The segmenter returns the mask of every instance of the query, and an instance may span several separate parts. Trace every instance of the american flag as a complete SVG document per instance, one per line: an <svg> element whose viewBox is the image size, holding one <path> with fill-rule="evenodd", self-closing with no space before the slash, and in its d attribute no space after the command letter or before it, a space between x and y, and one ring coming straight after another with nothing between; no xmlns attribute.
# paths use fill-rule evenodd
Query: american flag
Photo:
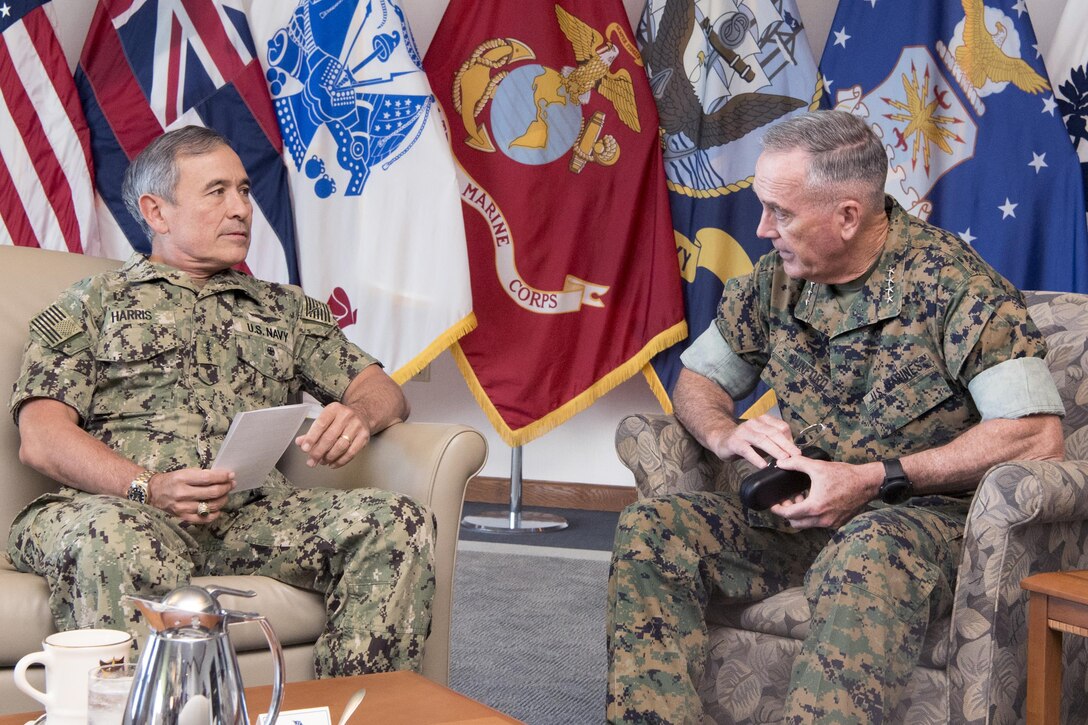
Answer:
<svg viewBox="0 0 1088 725"><path fill-rule="evenodd" d="M50 0L0 0L0 243L99 254L92 179L89 134L71 72L55 34L53 12Z"/></svg>
<svg viewBox="0 0 1088 725"><path fill-rule="evenodd" d="M97 186L104 206L100 218L104 243L111 248L128 244L144 253L150 250L148 241L120 198L121 180L130 161L154 138L168 130L191 124L213 128L231 141L251 178L254 213L251 248L245 264L257 277L278 282L298 282L294 223L278 125L240 0L99 0L75 77L91 132Z"/></svg>

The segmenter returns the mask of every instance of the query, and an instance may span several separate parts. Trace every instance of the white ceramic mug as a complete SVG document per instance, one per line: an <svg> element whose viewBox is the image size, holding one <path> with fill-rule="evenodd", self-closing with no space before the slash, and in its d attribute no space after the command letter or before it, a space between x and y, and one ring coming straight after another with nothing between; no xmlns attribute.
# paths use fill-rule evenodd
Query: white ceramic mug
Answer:
<svg viewBox="0 0 1088 725"><path fill-rule="evenodd" d="M43 650L26 655L17 662L14 672L14 682L19 689L42 704L46 712L46 722L50 725L85 725L87 718L88 673L99 665L125 662L132 643L132 637L128 632L104 629L82 629L55 633L47 637L43 643ZM26 668L36 664L44 666L46 677L46 692L39 691L26 680Z"/></svg>

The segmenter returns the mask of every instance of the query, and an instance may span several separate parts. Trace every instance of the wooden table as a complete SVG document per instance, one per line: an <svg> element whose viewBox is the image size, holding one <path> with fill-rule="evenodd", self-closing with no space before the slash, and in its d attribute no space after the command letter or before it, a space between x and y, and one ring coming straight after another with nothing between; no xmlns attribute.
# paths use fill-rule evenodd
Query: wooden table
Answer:
<svg viewBox="0 0 1088 725"><path fill-rule="evenodd" d="M453 725L501 725L521 722L412 672L396 672L341 678L287 683L281 710L292 710L329 706L332 723L337 723L348 699L361 687L366 689L366 697L348 723L381 723L385 725L426 725L443 723ZM271 685L246 688L247 709L254 724L258 715L267 712L272 690ZM37 716L38 712L19 715L0 715L0 725L22 725Z"/></svg>
<svg viewBox="0 0 1088 725"><path fill-rule="evenodd" d="M1020 586L1030 592L1028 620L1028 666L1027 719L1028 725L1040 725L1060 722L1062 673L1062 637L1065 632L1088 638L1088 571L1076 571L1036 574L1023 580Z"/></svg>

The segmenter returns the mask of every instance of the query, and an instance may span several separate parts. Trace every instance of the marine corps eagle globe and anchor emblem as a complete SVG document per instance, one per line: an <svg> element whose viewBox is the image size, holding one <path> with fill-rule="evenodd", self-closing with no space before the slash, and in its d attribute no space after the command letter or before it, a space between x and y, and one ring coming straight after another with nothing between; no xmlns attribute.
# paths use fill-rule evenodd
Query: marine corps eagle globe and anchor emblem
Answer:
<svg viewBox="0 0 1088 725"><path fill-rule="evenodd" d="M610 102L623 125L638 133L641 129L631 76L626 69L611 70L611 66L623 50L641 67L642 59L619 23L611 23L603 34L556 5L557 23L571 45L578 66L565 66L560 70L528 61L538 58L531 47L514 38L492 38L478 45L455 74L452 91L454 105L467 134L466 145L481 152L499 151L518 163L537 165L549 163L571 151L569 170L579 174L589 162L611 167L618 159L621 149L615 137L604 132L609 115L597 109L586 120L581 110L595 92ZM490 103L490 127L480 119ZM614 37L618 45L607 39Z"/></svg>
<svg viewBox="0 0 1088 725"><path fill-rule="evenodd" d="M634 86L629 70L611 68L624 51L641 68L642 58L619 22L609 23L603 33L556 5L556 22L570 46L576 65L565 65L558 69L537 63L537 54L526 42L506 37L489 38L475 47L453 75L451 93L453 104L467 135L463 142L474 152L491 154L497 151L518 164L541 166L558 160L570 153L568 171L580 175L591 163L598 168L612 167L620 159L621 145L607 130L610 124L622 123L634 133L642 133ZM462 166L458 171L464 205L481 215L490 230L497 276L504 291L517 306L535 314L555 315L579 312L586 307L603 308L610 287L566 273L562 289L539 289L518 270L513 229L500 205L483 186L471 178ZM607 100L619 121L598 107L586 119L583 109L596 94Z"/></svg>

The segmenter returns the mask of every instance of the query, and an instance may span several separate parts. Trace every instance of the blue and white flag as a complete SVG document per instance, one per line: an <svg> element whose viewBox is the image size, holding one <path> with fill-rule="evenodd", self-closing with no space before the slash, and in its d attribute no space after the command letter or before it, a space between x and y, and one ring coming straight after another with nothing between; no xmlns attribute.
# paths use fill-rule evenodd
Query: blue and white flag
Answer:
<svg viewBox="0 0 1088 725"><path fill-rule="evenodd" d="M1024 0L931 0L912 2L844 0L839 5L820 65L836 107L863 116L886 145L890 168L887 189L909 212L954 233L977 250L997 270L1020 288L1088 292L1088 239L1080 171L1042 61Z"/></svg>
<svg viewBox="0 0 1088 725"><path fill-rule="evenodd" d="M404 13L393 0L260 0L249 5L249 18L281 130L298 226L301 281L306 293L328 301L345 335L382 361L396 381L403 383L476 325L472 309L466 241L454 161L445 133L444 119L434 99Z"/></svg>
<svg viewBox="0 0 1088 725"><path fill-rule="evenodd" d="M762 135L770 125L795 114L819 107L823 90L794 0L648 0L637 37L658 108L664 146L664 159L690 337L655 357L647 374L652 386L671 392L681 369L680 353L713 322L726 279L751 272L754 260L771 250L770 242L755 235L762 208L751 186ZM750 399L738 402L737 410L755 415L773 406L773 396L765 394L757 405Z"/></svg>
<svg viewBox="0 0 1088 725"><path fill-rule="evenodd" d="M1088 31L1088 4L1082 0L1070 0L1066 5L1046 60L1060 113L1064 120L1079 159L1084 187L1088 199Z"/></svg>
<svg viewBox="0 0 1088 725"><path fill-rule="evenodd" d="M189 124L213 128L228 139L240 157L252 183L253 217L250 248L244 267L262 280L297 283L295 229L279 132L240 0L187 0L183 2L158 2L154 0L99 0L75 76L90 131L99 204L99 221L104 255L124 259L133 249L150 252L149 240L123 204L120 191L123 175L132 159L160 134Z"/></svg>

